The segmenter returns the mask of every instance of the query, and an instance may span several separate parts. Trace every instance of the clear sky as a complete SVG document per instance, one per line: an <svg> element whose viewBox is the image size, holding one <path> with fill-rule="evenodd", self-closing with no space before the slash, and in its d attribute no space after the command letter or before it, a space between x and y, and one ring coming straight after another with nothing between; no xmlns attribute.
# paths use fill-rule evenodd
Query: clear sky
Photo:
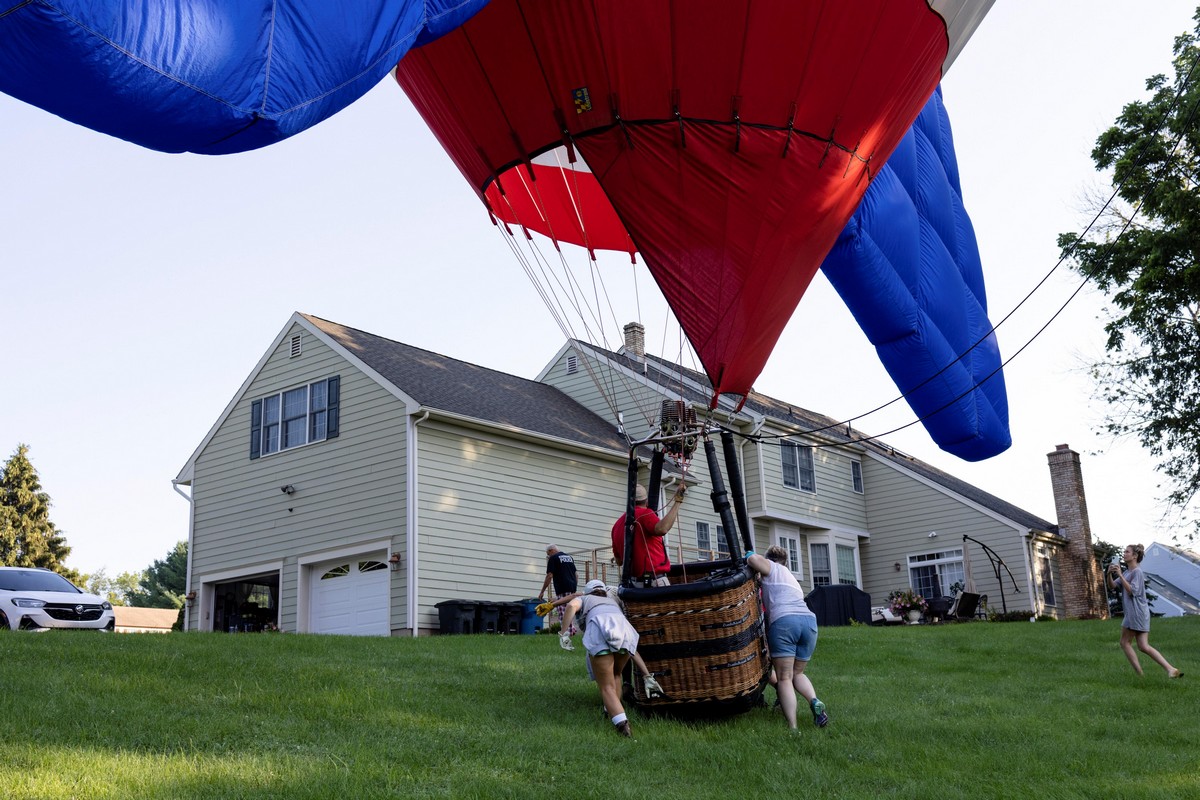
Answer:
<svg viewBox="0 0 1200 800"><path fill-rule="evenodd" d="M294 310L302 311L478 364L532 378L555 354L564 337L474 195L390 78L346 110L304 134L261 151L222 157L160 154L90 131L0 94L0 323L5 345L4 387L0 392L0 459L24 442L53 502L52 517L74 549L67 564L84 572L141 570L187 536L188 504L170 484ZM993 322L1007 314L1057 262L1056 234L1086 226L1091 197L1109 190L1087 154L1126 102L1145 97L1145 78L1169 70L1173 38L1194 27L1191 0L998 1L942 83L957 148L965 202L979 237ZM1006 368L1014 447L989 461L971 465L938 451L919 425L886 437L887 442L1049 520L1055 519L1045 455L1064 442L1081 454L1094 536L1116 543L1162 539L1157 473L1135 441L1114 442L1097 430L1104 411L1082 366L1103 353L1102 298L1086 289L1049 328ZM839 418L855 417L896 397L896 391L841 301L818 275L755 387L769 395ZM612 261L611 291L619 321L642 319L652 351L674 336L649 277L620 258ZM1063 267L998 333L1003 356L1016 352L1073 292L1079 281ZM899 404L855 424L876 434L912 421L907 405Z"/></svg>

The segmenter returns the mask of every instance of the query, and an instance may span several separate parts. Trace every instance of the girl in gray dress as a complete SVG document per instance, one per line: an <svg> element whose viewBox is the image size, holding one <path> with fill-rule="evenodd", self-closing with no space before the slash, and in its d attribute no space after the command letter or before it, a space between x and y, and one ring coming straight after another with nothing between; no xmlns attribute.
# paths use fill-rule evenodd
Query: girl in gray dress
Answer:
<svg viewBox="0 0 1200 800"><path fill-rule="evenodd" d="M1123 591L1124 611L1120 644L1137 675L1144 674L1133 646L1135 640L1139 650L1148 655L1165 670L1170 678L1180 678L1183 672L1173 666L1154 648L1148 644L1148 633L1150 625L1150 614L1145 589L1145 578L1140 566L1145 551L1141 544L1131 544L1124 549L1123 558L1129 568L1122 574L1116 562L1109 565L1107 576L1112 588L1119 588Z"/></svg>

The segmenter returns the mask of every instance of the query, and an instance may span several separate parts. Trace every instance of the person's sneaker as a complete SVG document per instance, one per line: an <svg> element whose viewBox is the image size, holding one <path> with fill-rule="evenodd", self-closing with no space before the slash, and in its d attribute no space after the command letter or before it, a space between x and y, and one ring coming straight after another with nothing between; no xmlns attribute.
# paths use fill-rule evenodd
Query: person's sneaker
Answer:
<svg viewBox="0 0 1200 800"><path fill-rule="evenodd" d="M625 720L617 724L614 727L617 733L623 737L632 738L632 733L631 726L628 720Z"/></svg>
<svg viewBox="0 0 1200 800"><path fill-rule="evenodd" d="M825 727L829 721L829 717L825 709L825 704L818 699L814 698L810 703L810 707L813 714L814 724L818 727Z"/></svg>

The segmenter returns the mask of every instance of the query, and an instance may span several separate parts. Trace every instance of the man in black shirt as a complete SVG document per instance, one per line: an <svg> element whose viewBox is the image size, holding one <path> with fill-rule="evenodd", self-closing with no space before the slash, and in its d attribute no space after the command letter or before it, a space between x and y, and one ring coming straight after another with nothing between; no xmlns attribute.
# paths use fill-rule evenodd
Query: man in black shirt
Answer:
<svg viewBox="0 0 1200 800"><path fill-rule="evenodd" d="M554 595L559 597L576 592L577 588L576 568L572 556L563 552L555 545L551 544L546 547L547 562L546 576L538 598L545 601L548 588L553 580ZM560 626L563 618L563 606L557 609ZM576 632L573 624L567 633L572 635Z"/></svg>

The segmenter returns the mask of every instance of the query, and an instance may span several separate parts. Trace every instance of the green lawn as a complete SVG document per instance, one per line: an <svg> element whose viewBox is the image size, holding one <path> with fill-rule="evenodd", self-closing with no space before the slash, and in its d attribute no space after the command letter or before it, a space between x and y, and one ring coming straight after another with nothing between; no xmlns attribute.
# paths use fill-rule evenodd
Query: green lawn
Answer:
<svg viewBox="0 0 1200 800"><path fill-rule="evenodd" d="M825 628L809 672L832 717L829 728L786 731L781 715L765 707L720 723L690 724L632 716L635 739L613 734L584 671L582 649L564 653L552 636L450 636L415 640L273 635L174 634L170 635L0 634L1 798L357 798L380 797L497 798L937 798L1200 798L1200 661L1200 619L1154 620L1151 641L1188 676L1172 682L1147 659L1145 678L1136 678L1117 646L1119 622L970 623L957 625Z"/></svg>

